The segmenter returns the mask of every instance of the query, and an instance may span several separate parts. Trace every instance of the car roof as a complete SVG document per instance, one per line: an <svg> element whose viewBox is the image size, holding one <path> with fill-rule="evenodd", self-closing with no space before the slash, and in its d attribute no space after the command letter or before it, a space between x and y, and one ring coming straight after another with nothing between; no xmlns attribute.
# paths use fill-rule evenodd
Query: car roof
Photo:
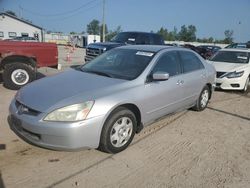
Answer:
<svg viewBox="0 0 250 188"><path fill-rule="evenodd" d="M219 51L228 51L241 52L250 52L250 49L246 48L224 48Z"/></svg>
<svg viewBox="0 0 250 188"><path fill-rule="evenodd" d="M121 49L131 49L143 51L156 52L157 52L164 49L176 48L176 47L164 45L128 45L119 47Z"/></svg>
<svg viewBox="0 0 250 188"><path fill-rule="evenodd" d="M222 48L220 46L212 45L200 45L197 47L209 47L218 48Z"/></svg>
<svg viewBox="0 0 250 188"><path fill-rule="evenodd" d="M148 32L140 31L125 31L123 32L119 32L122 33L130 33L143 34L147 34L158 35L160 34Z"/></svg>

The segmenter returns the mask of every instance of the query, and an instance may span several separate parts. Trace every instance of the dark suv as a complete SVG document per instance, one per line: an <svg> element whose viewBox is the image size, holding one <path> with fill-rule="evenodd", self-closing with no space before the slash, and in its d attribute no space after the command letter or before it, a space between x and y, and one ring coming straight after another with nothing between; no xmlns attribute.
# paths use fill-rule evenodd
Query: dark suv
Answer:
<svg viewBox="0 0 250 188"><path fill-rule="evenodd" d="M164 45L164 41L161 35L153 33L143 32L122 32L118 34L110 41L109 42L97 43L93 43L88 45L86 49L85 63L93 59L104 52L113 48L114 48L125 45L134 45L138 44L142 45L146 44L157 45Z"/></svg>

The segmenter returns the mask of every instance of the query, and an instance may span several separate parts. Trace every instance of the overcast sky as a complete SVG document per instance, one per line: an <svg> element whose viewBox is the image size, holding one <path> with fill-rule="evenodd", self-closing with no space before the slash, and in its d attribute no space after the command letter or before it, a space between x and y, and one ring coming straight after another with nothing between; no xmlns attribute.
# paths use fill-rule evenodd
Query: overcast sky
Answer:
<svg viewBox="0 0 250 188"><path fill-rule="evenodd" d="M234 32L234 36L235 41L242 42L250 41L250 0L163 0L106 0L105 13L105 19L109 29L114 29L120 25L123 31L158 31L160 27L164 27L171 31L175 26L179 30L182 25L188 25L192 24L196 26L197 30L196 36L200 38L213 36L216 39L223 39L225 29L232 29ZM35 24L49 30L61 31L67 33L71 31L81 32L86 30L86 26L91 20L95 19L102 20L102 0L18 0L0 0L0 11L7 10L11 10L17 13L17 15L30 20Z"/></svg>

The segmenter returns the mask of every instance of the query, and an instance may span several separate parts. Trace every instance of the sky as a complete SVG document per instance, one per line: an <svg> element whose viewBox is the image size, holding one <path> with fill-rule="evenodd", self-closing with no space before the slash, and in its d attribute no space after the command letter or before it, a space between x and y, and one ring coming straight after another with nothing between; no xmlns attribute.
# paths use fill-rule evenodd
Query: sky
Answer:
<svg viewBox="0 0 250 188"><path fill-rule="evenodd" d="M250 0L105 0L105 21L109 30L115 30L119 25L125 31L152 31L156 32L162 27L167 28L170 32L176 27L179 31L182 25L196 25L197 31L196 35L198 38L211 37L218 39L225 39L224 31L229 29L234 31L233 37L235 42L243 42L250 41ZM94 19L102 21L103 9L103 0L15 0L0 0L0 11L12 10L19 16L32 21L36 25L40 26L47 30L60 31L67 33L72 31L79 32L86 31L86 25Z"/></svg>

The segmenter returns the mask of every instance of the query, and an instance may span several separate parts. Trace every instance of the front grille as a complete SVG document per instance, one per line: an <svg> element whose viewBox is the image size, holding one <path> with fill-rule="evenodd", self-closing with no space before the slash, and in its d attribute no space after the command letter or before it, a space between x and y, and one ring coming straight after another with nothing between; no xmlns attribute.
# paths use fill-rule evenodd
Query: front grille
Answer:
<svg viewBox="0 0 250 188"><path fill-rule="evenodd" d="M216 77L219 78L223 75L227 73L225 72L216 72Z"/></svg>
<svg viewBox="0 0 250 188"><path fill-rule="evenodd" d="M103 50L102 49L94 48L87 48L86 51L86 55L85 60L89 61L90 60L91 60L103 53Z"/></svg>
<svg viewBox="0 0 250 188"><path fill-rule="evenodd" d="M28 106L25 105L16 100L15 105L18 111L19 116L21 114L25 114L34 116L38 116L41 112L38 111L28 107Z"/></svg>

